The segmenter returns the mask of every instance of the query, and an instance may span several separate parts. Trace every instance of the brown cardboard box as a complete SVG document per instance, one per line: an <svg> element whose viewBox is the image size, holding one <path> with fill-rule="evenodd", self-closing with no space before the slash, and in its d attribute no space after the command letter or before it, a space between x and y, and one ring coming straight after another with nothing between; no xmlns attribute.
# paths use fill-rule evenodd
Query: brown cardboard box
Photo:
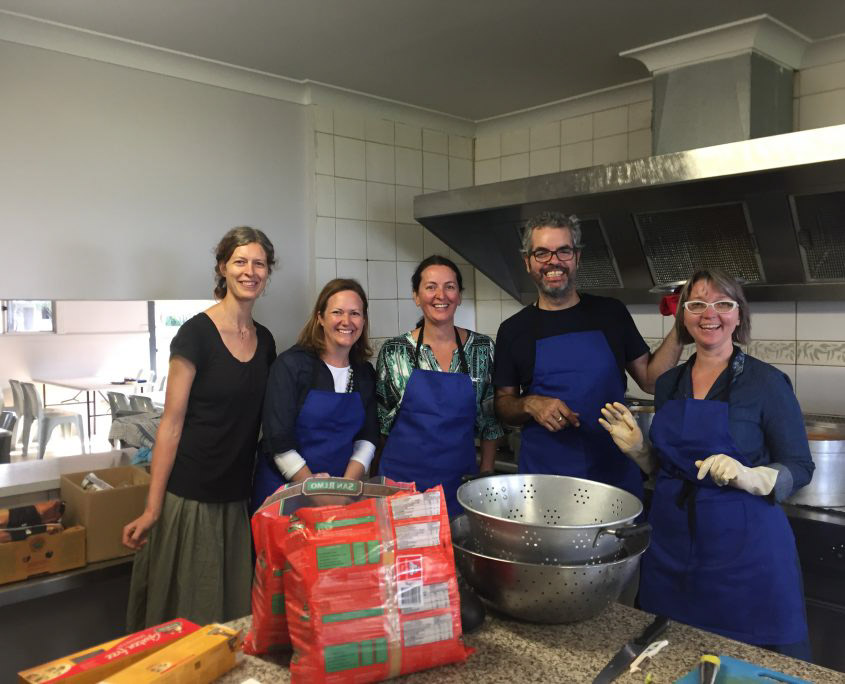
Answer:
<svg viewBox="0 0 845 684"><path fill-rule="evenodd" d="M43 533L32 535L22 541L0 543L0 584L22 580L34 575L56 573L85 565L85 529L81 527L73 527L54 534Z"/></svg>
<svg viewBox="0 0 845 684"><path fill-rule="evenodd" d="M122 544L122 531L124 526L139 516L144 511L150 476L142 469L131 465L98 470L62 475L61 480L61 497L66 504L63 522L67 525L77 524L84 525L87 531L87 559L88 563L129 555L134 552ZM103 480L112 485L114 489L100 491L82 490L81 483L87 472L92 472Z"/></svg>
<svg viewBox="0 0 845 684"><path fill-rule="evenodd" d="M29 669L18 673L18 682L25 684L45 684L59 681L63 684L93 684L140 660L199 629L198 624L179 618L99 645Z"/></svg>
<svg viewBox="0 0 845 684"><path fill-rule="evenodd" d="M242 657L240 632L219 624L211 624L195 632L124 669L117 672L103 680L102 684L180 684L186 682L193 684L208 684L230 670L241 661Z"/></svg>

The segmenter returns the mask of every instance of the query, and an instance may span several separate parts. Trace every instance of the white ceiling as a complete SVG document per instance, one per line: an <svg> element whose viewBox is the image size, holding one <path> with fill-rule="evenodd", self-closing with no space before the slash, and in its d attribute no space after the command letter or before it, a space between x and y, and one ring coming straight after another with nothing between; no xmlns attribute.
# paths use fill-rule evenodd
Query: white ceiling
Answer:
<svg viewBox="0 0 845 684"><path fill-rule="evenodd" d="M621 51L766 12L813 40L845 33L845 0L529 0L0 0L0 8L98 32L291 78L321 82L470 119L478 120L648 77L643 64L617 55Z"/></svg>

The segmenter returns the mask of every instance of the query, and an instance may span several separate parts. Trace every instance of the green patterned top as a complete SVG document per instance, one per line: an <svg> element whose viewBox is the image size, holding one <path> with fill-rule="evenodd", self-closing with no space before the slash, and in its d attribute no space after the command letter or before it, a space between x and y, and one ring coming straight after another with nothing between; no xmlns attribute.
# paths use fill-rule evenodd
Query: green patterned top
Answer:
<svg viewBox="0 0 845 684"><path fill-rule="evenodd" d="M412 371L416 342L410 332L386 341L379 351L376 368L377 380L376 388L380 431L385 435L389 433ZM476 398L476 416L475 435L484 440L493 440L503 436L503 430L494 413L494 388L492 381L494 343L490 337L469 330L464 349ZM420 351L419 367L424 370L441 370L431 347L424 343ZM449 372L460 372L460 357L456 348L450 363Z"/></svg>

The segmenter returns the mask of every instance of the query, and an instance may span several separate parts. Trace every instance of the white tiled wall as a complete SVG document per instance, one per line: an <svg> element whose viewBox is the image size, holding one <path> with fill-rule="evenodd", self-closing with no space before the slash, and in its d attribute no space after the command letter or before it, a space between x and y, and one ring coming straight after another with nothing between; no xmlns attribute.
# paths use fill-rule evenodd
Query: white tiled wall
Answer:
<svg viewBox="0 0 845 684"><path fill-rule="evenodd" d="M845 35L819 42L808 48L804 61L806 66L795 76L795 130L802 130L845 123Z"/></svg>
<svg viewBox="0 0 845 684"><path fill-rule="evenodd" d="M473 184L473 138L392 119L360 109L313 105L316 211L315 236L315 285L317 292L332 277L351 277L359 280L368 293L370 304L370 333L377 348L384 339L411 329L420 317L411 295L410 277L418 262L432 253L440 253L462 264L466 262L413 219L413 197L422 193L468 186ZM473 269L467 264L462 270L465 284L464 300L458 315L459 324L476 328Z"/></svg>

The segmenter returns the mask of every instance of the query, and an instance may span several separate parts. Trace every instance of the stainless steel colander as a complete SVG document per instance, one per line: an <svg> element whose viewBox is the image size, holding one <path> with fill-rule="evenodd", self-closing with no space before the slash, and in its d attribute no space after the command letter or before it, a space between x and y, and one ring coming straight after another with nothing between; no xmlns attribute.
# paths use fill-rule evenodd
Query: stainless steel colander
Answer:
<svg viewBox="0 0 845 684"><path fill-rule="evenodd" d="M625 585L634 575L641 555L648 546L648 538L641 534L625 541L618 559L612 562L589 565L561 566L525 563L490 557L479 552L475 545L476 540L471 536L467 516L459 516L451 522L452 538L457 567L469 585L486 601L495 608L515 618L532 622L557 624L581 621L594 617L617 599Z"/></svg>
<svg viewBox="0 0 845 684"><path fill-rule="evenodd" d="M457 498L465 511L470 535L474 540L478 552L492 557L521 562L552 565L596 564L615 559L623 550L623 540L631 536L647 535L651 528L648 523L633 524L634 519L642 512L642 504L638 498L622 489L589 480L555 475L501 475L482 478L465 483L458 489Z"/></svg>

